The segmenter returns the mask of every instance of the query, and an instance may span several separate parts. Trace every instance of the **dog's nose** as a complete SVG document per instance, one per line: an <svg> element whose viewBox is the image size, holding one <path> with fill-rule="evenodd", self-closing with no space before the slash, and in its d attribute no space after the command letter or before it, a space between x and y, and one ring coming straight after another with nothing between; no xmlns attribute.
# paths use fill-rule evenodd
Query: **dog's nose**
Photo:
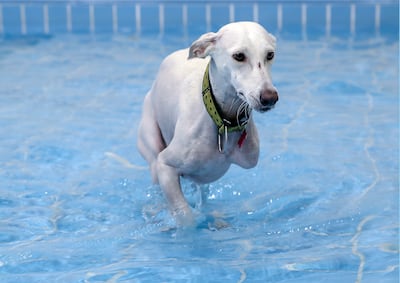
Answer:
<svg viewBox="0 0 400 283"><path fill-rule="evenodd" d="M264 106L274 106L275 104L278 100L278 93L276 89L274 88L267 88L261 92L260 99L261 104Z"/></svg>

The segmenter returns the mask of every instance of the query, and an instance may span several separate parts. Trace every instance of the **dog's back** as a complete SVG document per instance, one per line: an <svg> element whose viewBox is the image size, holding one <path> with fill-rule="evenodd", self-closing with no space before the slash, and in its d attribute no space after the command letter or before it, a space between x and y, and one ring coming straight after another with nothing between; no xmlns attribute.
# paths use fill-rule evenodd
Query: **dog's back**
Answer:
<svg viewBox="0 0 400 283"><path fill-rule="evenodd" d="M155 112L155 116L165 142L168 145L173 137L178 117L187 117L181 119L193 119L202 112L199 108L201 100L201 82L208 60L196 59L188 60L189 49L182 49L171 54L164 59L161 65L155 81L150 92L146 95L151 96L152 106Z"/></svg>

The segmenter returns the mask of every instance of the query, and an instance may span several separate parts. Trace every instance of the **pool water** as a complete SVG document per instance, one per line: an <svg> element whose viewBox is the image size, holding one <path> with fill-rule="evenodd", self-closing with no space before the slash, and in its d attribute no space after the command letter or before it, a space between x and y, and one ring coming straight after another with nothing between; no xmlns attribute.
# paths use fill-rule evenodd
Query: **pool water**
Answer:
<svg viewBox="0 0 400 283"><path fill-rule="evenodd" d="M281 98L273 111L264 114L254 113L261 140L261 154L258 166L250 171L234 167L220 180L210 185L206 203L200 203L199 192L188 182L184 182L185 193L198 214L198 225L191 229L176 229L159 188L152 185L146 164L136 150L136 133L144 95L150 87L162 58L172 51L189 45L194 38L173 37L60 35L53 37L29 37L0 41L0 282L375 282L399 282L399 128L398 41L376 36L368 39L350 39L293 40L280 38L272 75Z"/></svg>

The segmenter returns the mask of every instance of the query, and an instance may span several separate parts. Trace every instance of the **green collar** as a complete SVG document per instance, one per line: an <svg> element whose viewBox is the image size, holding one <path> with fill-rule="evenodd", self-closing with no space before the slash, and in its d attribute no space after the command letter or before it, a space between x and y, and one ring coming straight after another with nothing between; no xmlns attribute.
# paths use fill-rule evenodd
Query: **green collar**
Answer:
<svg viewBox="0 0 400 283"><path fill-rule="evenodd" d="M221 138L223 136L225 136L225 143L227 140L227 136L228 132L242 132L241 140L242 140L245 133L246 126L250 117L251 111L248 107L244 107L238 115L237 120L233 121L225 118L220 114L220 111L213 94L211 85L209 77L209 67L210 63L208 63L205 72L203 79L202 88L203 101L208 113L214 122L218 129L218 148L220 152L223 152L223 148ZM239 146L240 147L243 141L240 141Z"/></svg>

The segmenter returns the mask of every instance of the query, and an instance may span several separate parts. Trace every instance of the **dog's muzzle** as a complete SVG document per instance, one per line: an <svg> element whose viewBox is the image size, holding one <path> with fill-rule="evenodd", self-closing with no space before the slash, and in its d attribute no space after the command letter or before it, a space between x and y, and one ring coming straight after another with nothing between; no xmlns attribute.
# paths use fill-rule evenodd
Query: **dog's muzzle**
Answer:
<svg viewBox="0 0 400 283"><path fill-rule="evenodd" d="M264 90L263 90L260 95L260 101L261 107L260 111L264 112L269 110L272 109L278 100L279 99L277 90L274 88L268 88Z"/></svg>

